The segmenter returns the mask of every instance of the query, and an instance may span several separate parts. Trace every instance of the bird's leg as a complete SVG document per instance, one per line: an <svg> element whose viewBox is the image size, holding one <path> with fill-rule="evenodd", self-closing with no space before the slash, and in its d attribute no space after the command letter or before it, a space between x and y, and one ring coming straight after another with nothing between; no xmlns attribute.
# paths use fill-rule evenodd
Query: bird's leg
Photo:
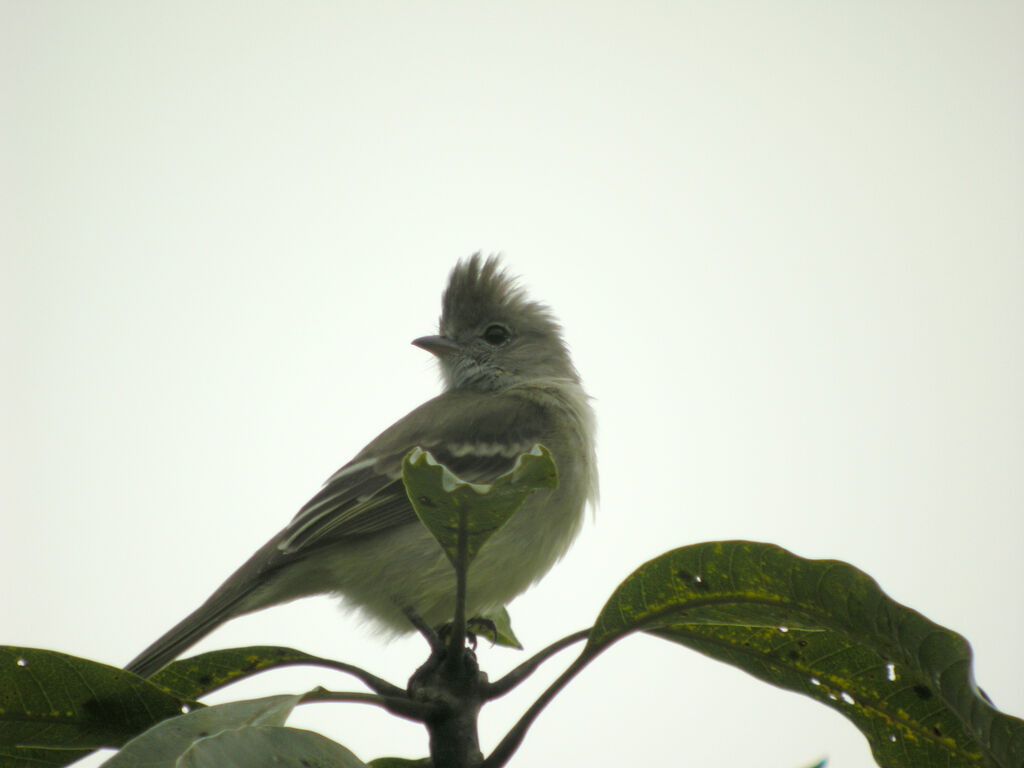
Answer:
<svg viewBox="0 0 1024 768"><path fill-rule="evenodd" d="M477 632L470 628L478 621L488 621L483 619L472 619L467 625L465 636L466 646L470 651L475 652L477 647ZM453 622L448 622L437 629L437 633L440 639L447 645L450 641L453 630Z"/></svg>
<svg viewBox="0 0 1024 768"><path fill-rule="evenodd" d="M498 627L494 620L482 616L478 616L470 619L467 623L467 639L473 651L476 650L478 635L491 640L492 645L498 641Z"/></svg>

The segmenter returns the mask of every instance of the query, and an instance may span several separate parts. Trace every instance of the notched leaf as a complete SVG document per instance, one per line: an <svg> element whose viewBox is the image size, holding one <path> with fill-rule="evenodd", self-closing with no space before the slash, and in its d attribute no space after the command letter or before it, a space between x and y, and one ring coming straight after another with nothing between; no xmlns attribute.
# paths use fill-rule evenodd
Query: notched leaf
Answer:
<svg viewBox="0 0 1024 768"><path fill-rule="evenodd" d="M544 446L537 444L530 451L519 456L513 469L488 484L471 483L460 478L423 449L415 448L403 460L402 475L407 494L419 518L440 544L451 562L456 563L459 531L465 528L468 566L488 539L508 521L529 495L540 489L557 487L558 475L552 456Z"/></svg>

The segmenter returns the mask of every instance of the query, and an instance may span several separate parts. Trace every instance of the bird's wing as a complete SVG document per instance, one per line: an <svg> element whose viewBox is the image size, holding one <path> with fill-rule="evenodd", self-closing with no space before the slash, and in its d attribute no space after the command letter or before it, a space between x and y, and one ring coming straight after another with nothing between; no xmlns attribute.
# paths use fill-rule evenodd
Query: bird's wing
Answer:
<svg viewBox="0 0 1024 768"><path fill-rule="evenodd" d="M307 502L278 538L278 548L284 555L308 551L351 537L369 534L417 521L401 480L401 462L416 445L429 451L441 462L462 478L472 482L488 482L513 468L516 458L543 440L550 420L543 407L537 402L514 393L487 394L466 392L449 392L425 403L377 437L351 461L329 478L320 492Z"/></svg>

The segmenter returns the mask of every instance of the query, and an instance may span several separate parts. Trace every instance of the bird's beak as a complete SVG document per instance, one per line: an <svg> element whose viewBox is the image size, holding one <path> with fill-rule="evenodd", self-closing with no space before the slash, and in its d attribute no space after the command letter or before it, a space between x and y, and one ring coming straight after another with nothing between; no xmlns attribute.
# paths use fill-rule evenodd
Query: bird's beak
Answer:
<svg viewBox="0 0 1024 768"><path fill-rule="evenodd" d="M459 348L457 344L451 340L441 335L430 335L414 339L411 343L431 353L440 358L442 358L457 351Z"/></svg>

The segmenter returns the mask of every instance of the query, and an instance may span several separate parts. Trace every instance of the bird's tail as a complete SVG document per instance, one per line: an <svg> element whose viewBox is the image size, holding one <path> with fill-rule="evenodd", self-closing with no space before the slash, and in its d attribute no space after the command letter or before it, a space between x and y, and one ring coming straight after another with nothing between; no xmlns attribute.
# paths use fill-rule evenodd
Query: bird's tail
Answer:
<svg viewBox="0 0 1024 768"><path fill-rule="evenodd" d="M154 642L126 665L125 669L143 677L149 677L222 624L244 611L238 610L243 594L229 600L218 590L210 599Z"/></svg>
<svg viewBox="0 0 1024 768"><path fill-rule="evenodd" d="M143 677L149 677L161 668L221 625L234 617L306 594L300 588L288 593L275 593L264 589L282 563L276 537L261 548L214 592L201 606L155 641L124 668Z"/></svg>

